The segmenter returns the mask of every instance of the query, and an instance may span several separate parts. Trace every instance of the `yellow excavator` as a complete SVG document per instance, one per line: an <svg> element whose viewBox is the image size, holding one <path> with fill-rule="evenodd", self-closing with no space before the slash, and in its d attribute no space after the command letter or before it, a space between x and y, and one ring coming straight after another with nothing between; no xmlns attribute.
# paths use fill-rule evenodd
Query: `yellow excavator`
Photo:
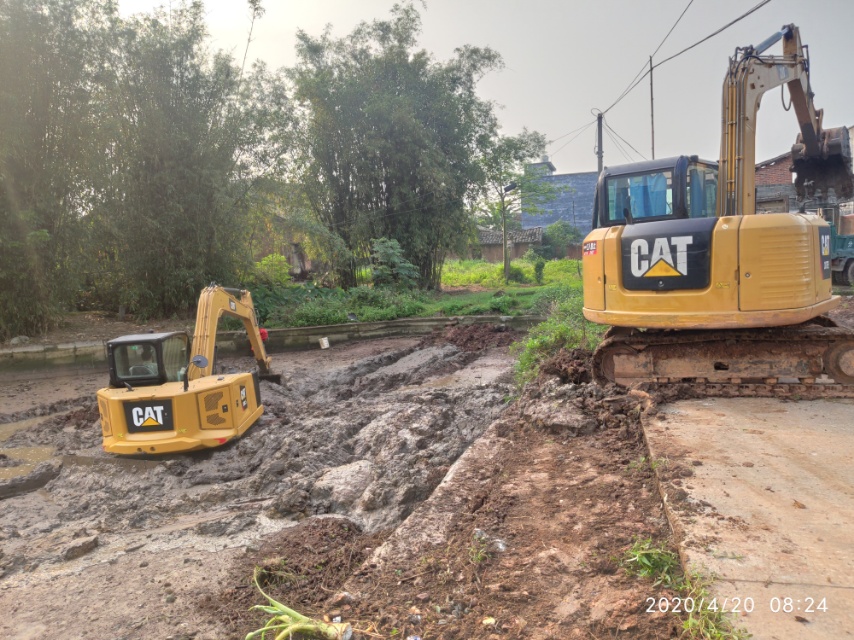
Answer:
<svg viewBox="0 0 854 640"><path fill-rule="evenodd" d="M110 386L97 392L104 448L109 453L135 455L189 451L219 446L241 435L257 421L263 412L260 396L260 378L280 382L280 376L271 372L271 359L266 353L249 291L227 288L212 284L203 290L200 296L192 345L186 332L151 333L128 335L111 340L107 345ZM258 367L258 371L214 375L217 325L221 316L237 318L243 321Z"/></svg>
<svg viewBox="0 0 854 640"><path fill-rule="evenodd" d="M847 128L823 129L821 111L814 108L808 60L797 26L788 25L759 45L736 49L724 82L721 150L719 164L688 155L604 169L598 180L594 209L594 228L583 243L584 316L590 321L611 326L592 359L597 382L625 385L686 383L705 395L755 395L813 397L854 395L854 333L836 326L825 314L841 302L831 291L830 227L820 217L796 213L755 214L755 130L761 95L776 87L787 86L801 131L792 149L798 199L835 193L838 198L850 198L854 190L849 134ZM783 55L765 55L765 51L782 39Z"/></svg>

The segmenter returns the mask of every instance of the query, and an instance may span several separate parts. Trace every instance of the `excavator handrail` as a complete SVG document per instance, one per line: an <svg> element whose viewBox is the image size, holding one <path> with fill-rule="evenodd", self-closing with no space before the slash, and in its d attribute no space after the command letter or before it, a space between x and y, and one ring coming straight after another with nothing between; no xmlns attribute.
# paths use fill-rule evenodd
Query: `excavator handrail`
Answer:
<svg viewBox="0 0 854 640"><path fill-rule="evenodd" d="M258 324L251 294L248 290L223 287L212 283L201 292L199 299L196 322L193 338L191 357L202 354L209 362L204 368L191 367L187 377L192 380L212 374L214 360L214 351L218 321L223 315L241 319L252 347L261 375L270 373L271 358L267 355Z"/></svg>

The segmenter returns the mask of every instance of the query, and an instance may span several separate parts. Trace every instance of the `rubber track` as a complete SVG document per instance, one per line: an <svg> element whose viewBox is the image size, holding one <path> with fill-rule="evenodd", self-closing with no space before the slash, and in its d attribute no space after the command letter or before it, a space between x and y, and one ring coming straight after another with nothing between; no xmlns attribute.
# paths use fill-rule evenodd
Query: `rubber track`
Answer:
<svg viewBox="0 0 854 640"><path fill-rule="evenodd" d="M825 349L842 342L854 342L854 331L833 325L832 321L819 317L816 322L797 326L761 329L729 330L643 331L611 328L593 354L593 370L594 380L601 385L614 383L604 375L603 361L610 348L620 346L637 347L693 345L704 343L723 345L734 342L742 345L747 342L772 342L778 345L782 342L814 343L818 348ZM817 381L813 383L802 382L766 384L759 382L710 382L686 379L661 383L652 379L644 383L645 388L652 390L672 389L676 385L685 390L686 394L696 397L779 397L797 399L854 398L854 385ZM770 370L765 378L777 378Z"/></svg>

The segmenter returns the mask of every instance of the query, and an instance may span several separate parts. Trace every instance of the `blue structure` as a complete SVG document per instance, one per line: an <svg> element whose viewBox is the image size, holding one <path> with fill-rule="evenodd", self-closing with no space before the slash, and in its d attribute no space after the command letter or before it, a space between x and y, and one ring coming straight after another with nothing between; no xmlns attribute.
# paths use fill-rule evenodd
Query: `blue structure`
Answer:
<svg viewBox="0 0 854 640"><path fill-rule="evenodd" d="M523 212L522 217L522 227L526 229L536 227L545 227L559 220L563 220L579 229L584 237L592 228L592 218L595 190L598 177L598 171L567 174L555 174L556 167L544 156L542 161L527 165L526 172L541 175L539 179L555 188L557 195L551 202L539 202L534 206L540 211L532 215L524 211L528 204L523 192L522 197Z"/></svg>

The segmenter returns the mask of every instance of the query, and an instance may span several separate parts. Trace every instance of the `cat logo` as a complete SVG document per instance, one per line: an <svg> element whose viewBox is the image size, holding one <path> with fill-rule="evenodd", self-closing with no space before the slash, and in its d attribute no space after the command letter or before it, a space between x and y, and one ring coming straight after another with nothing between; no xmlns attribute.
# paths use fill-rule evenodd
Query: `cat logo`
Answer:
<svg viewBox="0 0 854 640"><path fill-rule="evenodd" d="M164 421L163 414L166 407L160 406L150 406L146 407L134 407L131 412L133 423L136 427L162 427Z"/></svg>
<svg viewBox="0 0 854 640"><path fill-rule="evenodd" d="M145 433L157 431L171 431L174 427L171 401L136 401L124 403L124 411L127 427L129 433Z"/></svg>
<svg viewBox="0 0 854 640"><path fill-rule="evenodd" d="M631 272L634 277L658 278L663 277L679 277L688 275L688 246L693 243L693 236L677 236L673 237L659 237L654 239L652 250L650 253L649 241L645 238L637 238L632 241L630 246L631 258Z"/></svg>
<svg viewBox="0 0 854 640"><path fill-rule="evenodd" d="M247 396L246 387L241 385L240 388L240 403L244 411L248 408L248 401Z"/></svg>
<svg viewBox="0 0 854 640"><path fill-rule="evenodd" d="M820 234L821 256L830 256L830 235Z"/></svg>

